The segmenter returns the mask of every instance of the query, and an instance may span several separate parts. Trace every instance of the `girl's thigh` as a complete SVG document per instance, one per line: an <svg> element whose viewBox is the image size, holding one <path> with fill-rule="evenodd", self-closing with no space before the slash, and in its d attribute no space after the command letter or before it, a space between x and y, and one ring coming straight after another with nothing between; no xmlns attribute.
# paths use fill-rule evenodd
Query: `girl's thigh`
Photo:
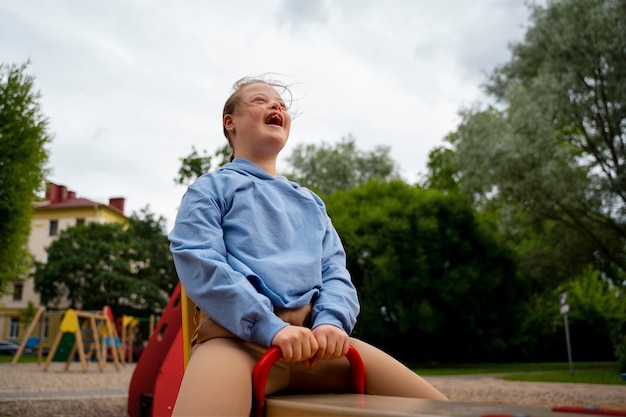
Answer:
<svg viewBox="0 0 626 417"><path fill-rule="evenodd" d="M396 359L371 345L357 339L351 338L350 342L359 353L364 363L366 379L365 384L365 390L367 394L440 400L448 400L445 396L429 383ZM282 390L300 392L333 392L338 393L351 391L351 371L349 361L345 358L333 360L318 361L315 366L308 368L298 364L286 364L279 362L268 380L267 393L278 392Z"/></svg>
<svg viewBox="0 0 626 417"><path fill-rule="evenodd" d="M216 338L203 343L196 348L190 358L183 378L172 416L249 416L252 402L251 394L252 390L251 374L258 358L263 352L265 348L238 340L223 338Z"/></svg>
<svg viewBox="0 0 626 417"><path fill-rule="evenodd" d="M357 339L351 338L351 343L359 353L364 363L366 376L365 387L366 393L376 395L406 397L440 400L448 400L445 396L429 383L397 360L384 352L364 342Z"/></svg>

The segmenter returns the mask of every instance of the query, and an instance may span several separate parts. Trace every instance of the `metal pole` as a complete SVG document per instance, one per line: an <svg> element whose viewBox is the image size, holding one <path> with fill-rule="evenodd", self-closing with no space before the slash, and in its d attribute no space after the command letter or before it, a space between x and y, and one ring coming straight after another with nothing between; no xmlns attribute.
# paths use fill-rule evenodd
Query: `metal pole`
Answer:
<svg viewBox="0 0 626 417"><path fill-rule="evenodd" d="M569 364L569 368L570 376L573 376L574 374L572 358L571 347L569 332L569 328L568 324L567 313L565 313L564 315L563 313L566 339L568 358Z"/></svg>

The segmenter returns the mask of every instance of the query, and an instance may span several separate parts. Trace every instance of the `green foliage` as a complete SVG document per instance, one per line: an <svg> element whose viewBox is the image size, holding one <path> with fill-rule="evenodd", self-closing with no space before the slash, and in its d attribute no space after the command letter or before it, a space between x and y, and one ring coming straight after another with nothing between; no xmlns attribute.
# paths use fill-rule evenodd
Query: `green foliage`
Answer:
<svg viewBox="0 0 626 417"><path fill-rule="evenodd" d="M430 153L427 164L428 172L423 187L427 189L436 189L445 192L458 192L458 183L455 177L457 173L452 164L451 161L455 153L450 149L443 146L434 148ZM453 142L453 134L450 134L447 140L449 142Z"/></svg>
<svg viewBox="0 0 626 417"><path fill-rule="evenodd" d="M36 192L42 189L47 172L45 168L48 158L46 146L51 140L48 130L48 122L40 110L40 94L35 90L33 77L26 73L28 63L19 66L0 63L0 294L6 283L26 277L30 264L30 257L27 247L32 207Z"/></svg>
<svg viewBox="0 0 626 417"><path fill-rule="evenodd" d="M64 230L48 249L48 261L44 264L38 264L34 275L36 288L44 305L55 306L66 297L74 308L81 307L88 310L100 309L105 305L110 305L116 315L125 314L139 316L161 311L165 305L177 281L167 238L163 231L164 218L155 218L145 208L140 215L133 214L128 226L116 223L111 224L89 223Z"/></svg>
<svg viewBox="0 0 626 417"><path fill-rule="evenodd" d="M134 273L133 292L138 298L134 302L140 305L149 305L148 300L159 300L159 304L153 304L152 308L156 309L164 307L175 287L178 282L172 255L169 248L169 241L166 235L165 226L166 219L162 216L156 217L147 207L141 210L139 214L133 213L127 233L132 236L135 256L132 260L135 266L131 269ZM167 297L163 300L163 291ZM147 286L143 283L152 283ZM161 300L166 302L161 304Z"/></svg>
<svg viewBox="0 0 626 417"><path fill-rule="evenodd" d="M624 252L626 241L626 87L624 72L626 65L626 2L615 0L563 0L550 2L545 6L532 6L531 24L522 43L512 45L512 60L493 71L485 90L497 100L497 106L482 109L477 107L462 112L462 122L456 131L448 136L444 164L436 151L431 156L430 183L440 187L442 178L451 179L462 193L472 198L476 207L494 220L507 243L517 254L518 272L528 284L528 310L518 344L523 357L536 360L562 359L565 351L563 319L556 309L557 292L568 289L572 311L569 316L574 357L578 359L612 359L614 354L626 362L626 348L623 299L607 291L611 284L621 285L626 267ZM598 279L600 272L609 279Z"/></svg>
<svg viewBox="0 0 626 417"><path fill-rule="evenodd" d="M360 295L362 310L356 330L358 336L382 346L400 357L418 357L422 360L502 359L507 355L506 346L514 338L521 311L518 294L524 288L517 279L512 254L498 243L496 238L475 215L465 198L410 186L400 181L386 183L374 182L346 191L335 192L326 199L329 212L346 248L349 268Z"/></svg>
<svg viewBox="0 0 626 417"><path fill-rule="evenodd" d="M36 313L36 309L33 302L29 301L26 308L20 310L19 315L19 319L20 323L26 326L27 325L32 322L33 319Z"/></svg>
<svg viewBox="0 0 626 417"><path fill-rule="evenodd" d="M494 69L485 87L498 104L486 108L479 106L461 111L462 121L457 130L444 138L448 144L431 152L426 187L457 190L472 199L474 205L494 222L510 247L515 250L520 273L529 285L526 298L530 300L581 273L589 264L593 265L619 284L626 267L626 259L623 255L626 239L626 88L624 69L626 65L626 3L618 0L561 0L549 2L546 6L533 5L531 21L524 40L511 47L512 56L508 63Z"/></svg>
<svg viewBox="0 0 626 417"><path fill-rule="evenodd" d="M576 344L578 350L577 357L583 360L590 359L589 355L597 352L600 347L604 347L606 356L598 359L613 359L614 348L611 338L614 329L621 329L626 321L626 298L623 287L616 287L612 281L602 276L600 272L589 268L579 278L562 286L558 290L567 291L570 310L568 314L571 331L572 342Z"/></svg>
<svg viewBox="0 0 626 417"><path fill-rule="evenodd" d="M518 273L527 284L527 292L523 299L528 300L547 291L551 291L556 286L571 279L571 277L579 275L588 265L596 263L595 246L584 236L560 222L552 220L542 220L534 218L530 213L522 211L516 211L514 206L501 207L492 217L498 219L501 235L508 245L516 254Z"/></svg>
<svg viewBox="0 0 626 417"><path fill-rule="evenodd" d="M614 285L612 281L606 278L598 271L588 267L578 276L532 299L522 328L524 336L523 344L526 356L535 360L562 360L567 358L564 324L564 320L559 310L558 294L566 290L570 310L568 314L569 330L574 360L613 360L623 346L623 330L626 326L626 298L623 287Z"/></svg>
<svg viewBox="0 0 626 417"><path fill-rule="evenodd" d="M287 161L290 165L290 170L286 173L287 177L303 186L310 188L324 195L331 193L337 190L344 190L362 185L372 179L387 181L399 178L395 162L389 156L390 148L386 146L378 146L372 151L367 152L357 149L353 136L348 136L333 146L326 143L319 145L312 144L296 146L291 155L287 156Z"/></svg>
<svg viewBox="0 0 626 417"><path fill-rule="evenodd" d="M213 168L213 156L209 155L205 149L200 155L194 145L192 147L192 151L188 156L181 158L181 167L178 172L178 176L173 180L178 184L189 184L202 175L212 170ZM228 162L230 157L230 149L228 143L217 150L214 156L222 159L217 166L221 166Z"/></svg>
<svg viewBox="0 0 626 417"><path fill-rule="evenodd" d="M501 205L512 204L538 218L558 221L590 242L598 254L626 271L623 249L626 242L626 97L626 54L626 3L618 0L564 0L551 2L546 7L534 6L531 25L523 42L512 46L512 60L493 71L486 90L501 103L501 109L473 110L466 112L455 143L457 154L455 162L461 174L461 188L484 199L495 198Z"/></svg>

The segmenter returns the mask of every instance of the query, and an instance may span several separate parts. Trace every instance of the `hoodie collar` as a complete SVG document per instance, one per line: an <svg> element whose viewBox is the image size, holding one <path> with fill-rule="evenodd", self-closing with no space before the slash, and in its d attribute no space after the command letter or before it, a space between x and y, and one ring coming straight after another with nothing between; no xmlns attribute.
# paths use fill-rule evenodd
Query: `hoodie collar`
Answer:
<svg viewBox="0 0 626 417"><path fill-rule="evenodd" d="M267 180L281 179L286 178L282 176L278 176L274 177L258 166L252 162L246 159L242 158L236 158L231 162L225 164L221 169L227 170L226 169L235 171L243 174L252 175L260 179Z"/></svg>

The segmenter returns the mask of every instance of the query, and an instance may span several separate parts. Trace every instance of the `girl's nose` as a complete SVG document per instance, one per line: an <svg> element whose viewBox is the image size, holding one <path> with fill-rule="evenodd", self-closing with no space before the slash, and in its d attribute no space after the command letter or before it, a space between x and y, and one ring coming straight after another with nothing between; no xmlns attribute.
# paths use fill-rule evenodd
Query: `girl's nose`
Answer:
<svg viewBox="0 0 626 417"><path fill-rule="evenodd" d="M273 109L280 110L282 107L281 103L277 101L271 101L270 104L270 108Z"/></svg>

